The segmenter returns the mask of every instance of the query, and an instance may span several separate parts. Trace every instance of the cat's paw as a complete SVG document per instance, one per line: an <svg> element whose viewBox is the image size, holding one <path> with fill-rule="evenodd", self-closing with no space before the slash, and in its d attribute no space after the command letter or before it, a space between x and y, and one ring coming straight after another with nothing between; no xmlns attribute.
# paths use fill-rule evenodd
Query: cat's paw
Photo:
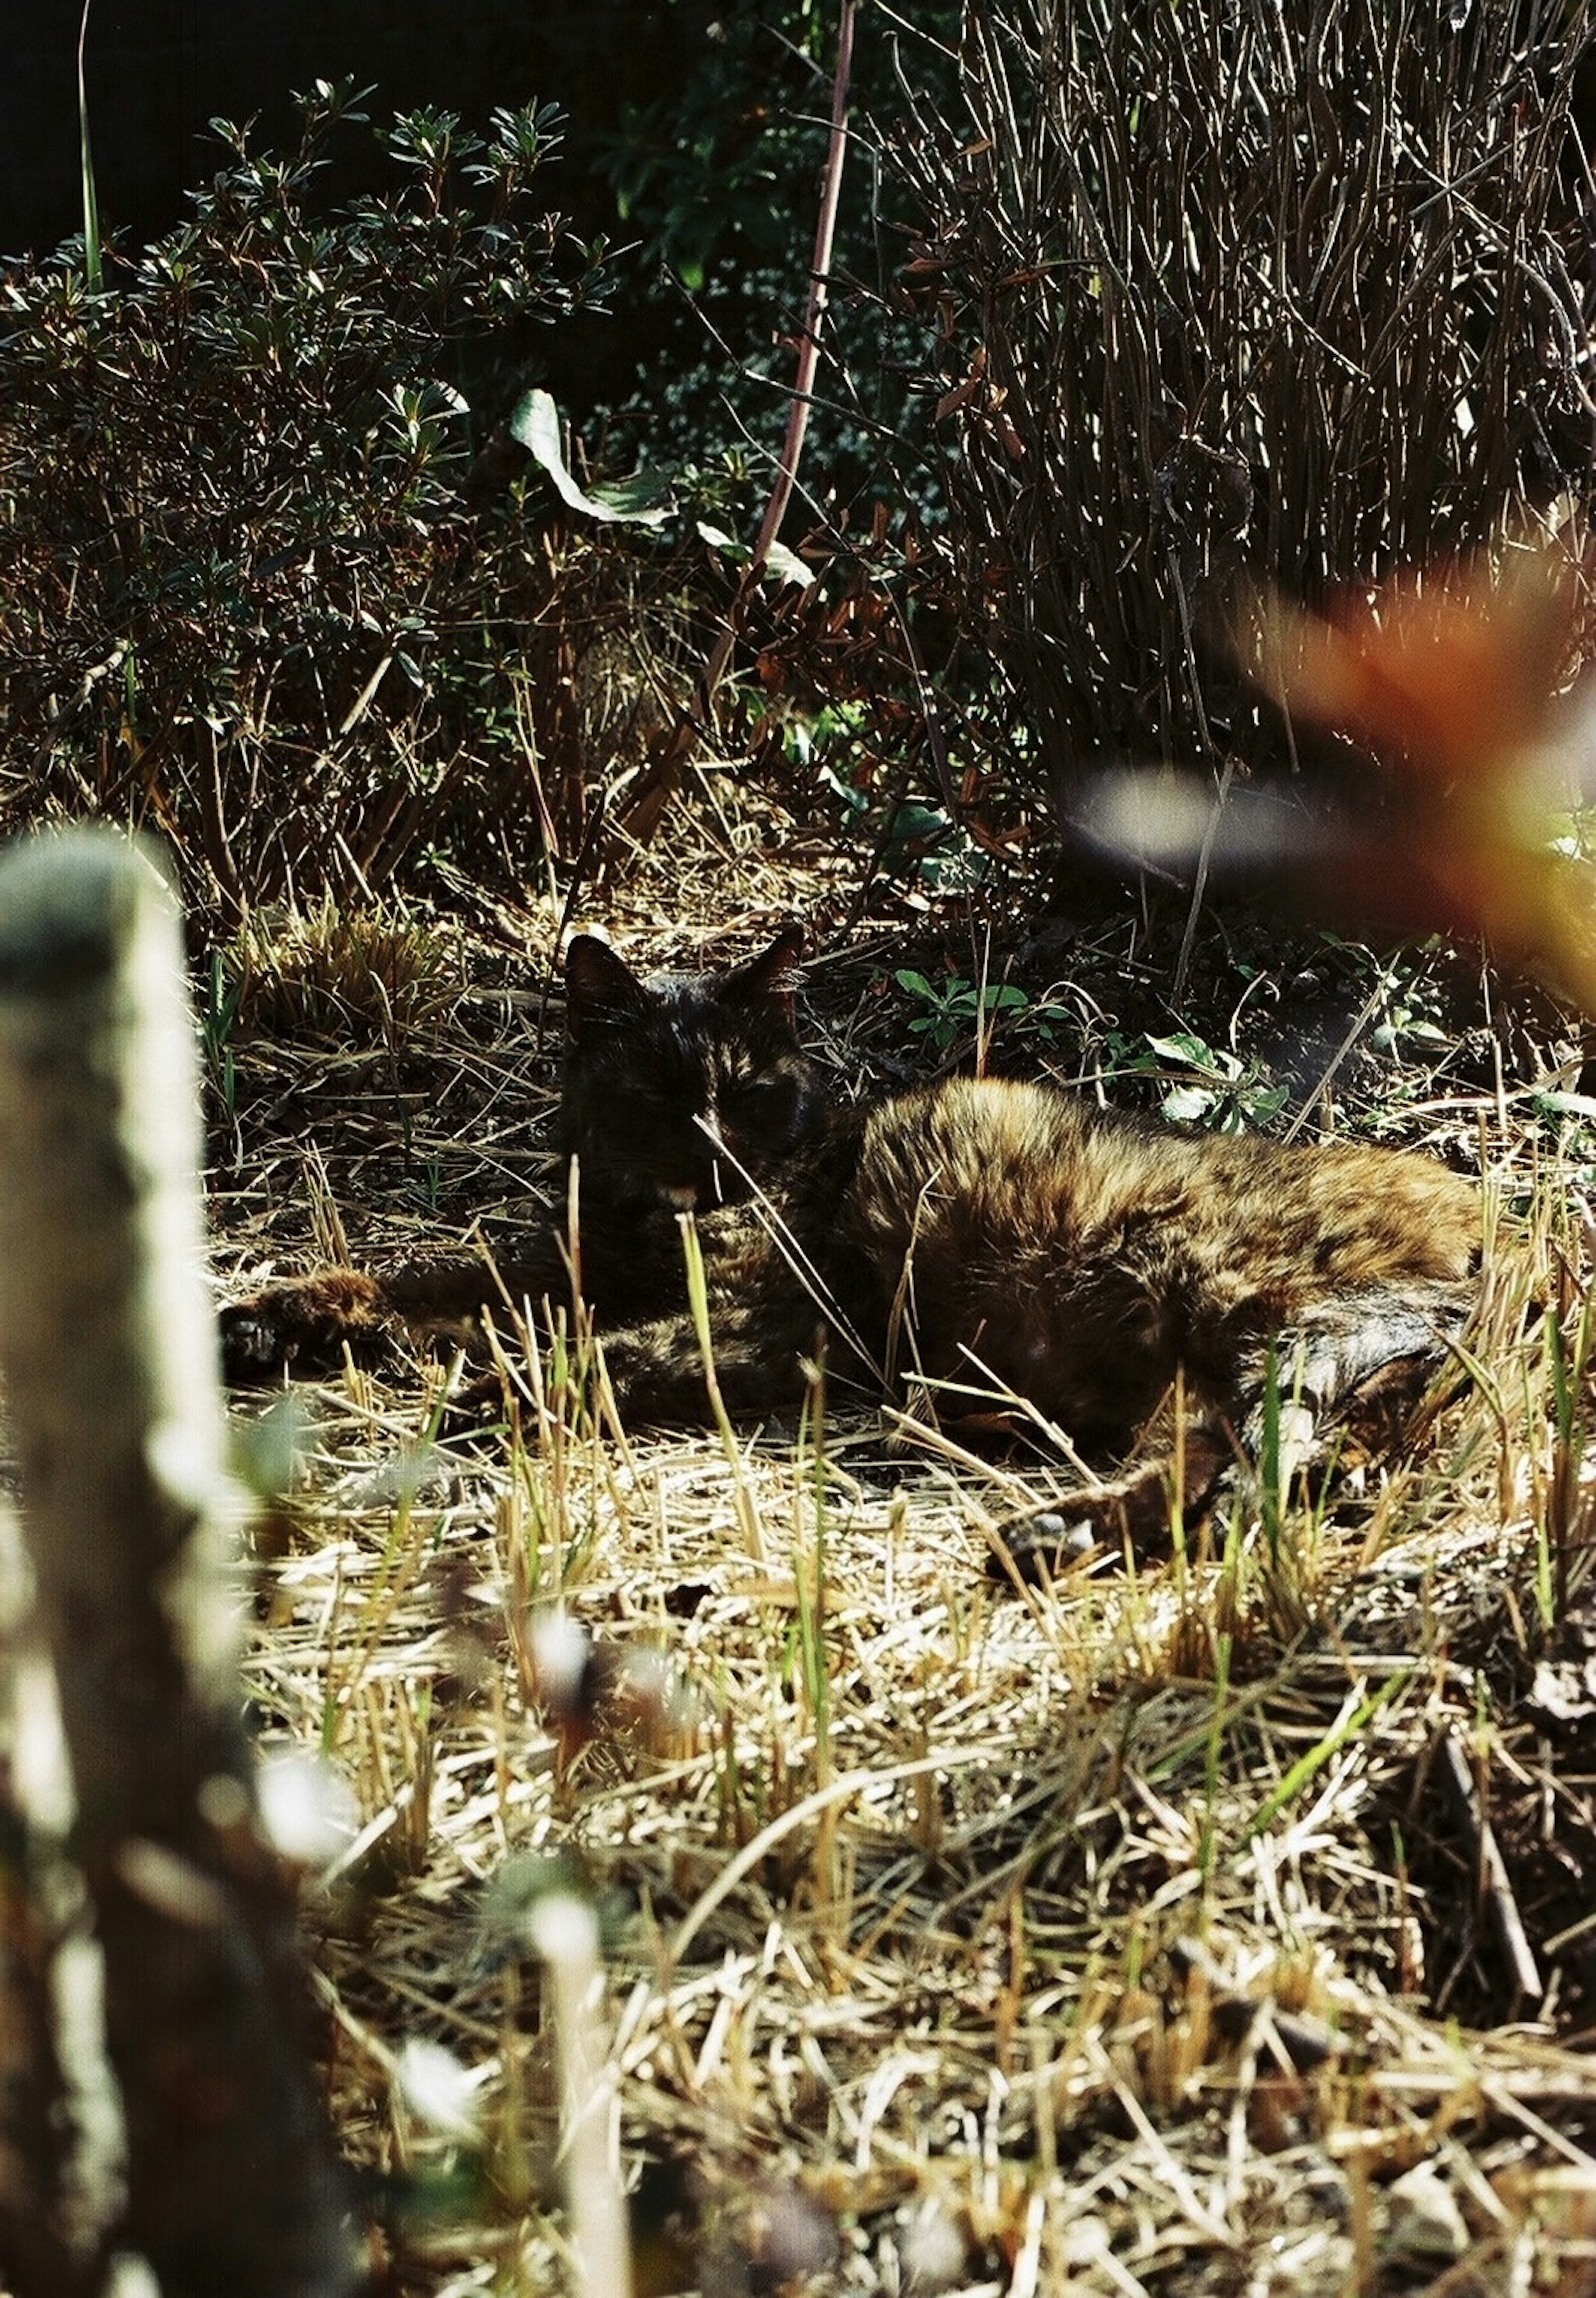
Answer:
<svg viewBox="0 0 1596 2298"><path fill-rule="evenodd" d="M230 1385L249 1385L269 1379L285 1368L290 1360L290 1345L270 1308L269 1296L260 1296L247 1301L225 1305L219 1313L219 1334L223 1378Z"/></svg>
<svg viewBox="0 0 1596 2298"><path fill-rule="evenodd" d="M1046 1506L1019 1512L1000 1521L989 1533L988 1575L998 1580L1034 1585L1061 1576L1105 1554L1122 1554L1128 1535L1136 1548L1141 1545L1131 1533L1124 1486L1115 1485L1082 1490ZM1166 1535L1169 1519L1167 1506L1162 1513Z"/></svg>
<svg viewBox="0 0 1596 2298"><path fill-rule="evenodd" d="M479 1435L504 1424L509 1408L505 1378L499 1371L493 1370L468 1375L450 1393L441 1415L438 1434L446 1439Z"/></svg>
<svg viewBox="0 0 1596 2298"><path fill-rule="evenodd" d="M1217 1429L1194 1427L1185 1432L1178 1454L1160 1450L1111 1482L1084 1488L1001 1521L990 1533L989 1575L997 1580L1034 1584L1063 1575L1097 1558L1154 1560L1169 1557L1178 1525L1193 1521L1211 1499L1228 1462L1228 1447Z"/></svg>
<svg viewBox="0 0 1596 2298"><path fill-rule="evenodd" d="M379 1286L373 1278L355 1270L335 1269L277 1282L222 1308L218 1319L223 1378L228 1385L252 1385L277 1377L285 1370L313 1372L336 1369L347 1344L368 1355L386 1335Z"/></svg>

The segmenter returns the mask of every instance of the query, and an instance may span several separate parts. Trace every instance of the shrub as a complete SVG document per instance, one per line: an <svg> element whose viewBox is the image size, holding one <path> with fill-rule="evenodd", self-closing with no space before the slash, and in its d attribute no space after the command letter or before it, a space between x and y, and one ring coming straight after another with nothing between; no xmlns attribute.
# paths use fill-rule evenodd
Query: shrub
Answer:
<svg viewBox="0 0 1596 2298"><path fill-rule="evenodd" d="M1030 732L1017 769L1032 791L1069 788L1090 755L1260 756L1270 740L1227 645L1242 569L1305 594L1497 535L1526 500L1545 499L1588 473L1592 427L1577 371L1587 334L1565 256L1575 204L1567 106L1588 12L1355 0L1344 9L1283 10L1209 0L1144 10L1102 0L966 0L961 55L963 117L922 103L894 153L918 212L906 282L938 326L921 384L935 400L967 622L1006 666Z"/></svg>
<svg viewBox="0 0 1596 2298"><path fill-rule="evenodd" d="M498 112L482 136L445 113L401 117L382 136L392 187L330 208L318 195L329 144L368 128L350 87L318 86L303 105L302 139L287 159L257 157L244 131L219 123L227 162L195 200L193 220L134 262L108 259L105 292L90 293L70 251L4 281L0 351L0 666L12 765L0 828L57 807L146 823L172 839L197 905L236 916L263 897L393 882L440 845L458 856L535 851L573 796L540 791L540 755L558 741L583 633L635 586L623 554L568 535L524 502L490 436L543 331L599 291L602 248L577 245L539 203L540 170L558 139L551 112Z"/></svg>

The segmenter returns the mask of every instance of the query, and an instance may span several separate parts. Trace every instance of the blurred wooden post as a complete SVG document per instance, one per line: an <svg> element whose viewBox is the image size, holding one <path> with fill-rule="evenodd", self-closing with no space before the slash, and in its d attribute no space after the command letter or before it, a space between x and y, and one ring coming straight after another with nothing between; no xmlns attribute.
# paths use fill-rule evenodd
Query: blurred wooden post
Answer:
<svg viewBox="0 0 1596 2298"><path fill-rule="evenodd" d="M87 1891L103 1965L105 2049L121 2094L128 2185L121 2223L103 2231L103 2248L143 2254L166 2298L341 2298L359 2279L349 2195L300 2046L303 1996L289 1894L259 1831L236 1662L233 1525L198 1191L198 1085L176 907L147 856L114 831L80 831L22 841L0 858L0 1364L42 1621L54 1662L77 1815L69 1847Z"/></svg>

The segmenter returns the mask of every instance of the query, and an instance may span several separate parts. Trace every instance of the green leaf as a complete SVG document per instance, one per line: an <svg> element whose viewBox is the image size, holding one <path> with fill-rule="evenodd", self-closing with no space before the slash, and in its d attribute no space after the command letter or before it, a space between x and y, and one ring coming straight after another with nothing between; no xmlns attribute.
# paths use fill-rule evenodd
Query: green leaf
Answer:
<svg viewBox="0 0 1596 2298"><path fill-rule="evenodd" d="M85 1L78 49L78 97L79 118L80 167L86 285L95 295L103 291L103 249L99 219L95 175L92 157L84 65L84 50L87 28L87 0Z"/></svg>
<svg viewBox="0 0 1596 2298"><path fill-rule="evenodd" d="M953 826L947 814L941 809L913 799L905 801L895 806L887 828L889 839L896 844L941 838L948 834Z"/></svg>
<svg viewBox="0 0 1596 2298"><path fill-rule="evenodd" d="M1209 1070L1216 1066L1216 1057L1211 1048L1200 1037L1188 1031L1178 1031L1164 1037L1147 1035L1145 1042L1154 1053L1166 1062Z"/></svg>
<svg viewBox="0 0 1596 2298"><path fill-rule="evenodd" d="M585 492L572 476L564 457L558 411L550 394L536 388L525 394L509 421L511 434L529 451L568 507L604 523L632 523L655 527L662 524L673 507L669 475L654 469L642 469L620 481L596 483Z"/></svg>
<svg viewBox="0 0 1596 2298"><path fill-rule="evenodd" d="M1176 1088L1164 1097L1162 1105L1163 1114L1173 1121L1201 1122L1210 1114L1218 1098L1211 1090L1200 1087Z"/></svg>
<svg viewBox="0 0 1596 2298"><path fill-rule="evenodd" d="M782 543L773 541L768 549L761 579L780 585L790 583L806 588L815 581L815 571ZM745 565L752 560L752 548L705 520L694 522L700 540L737 564Z"/></svg>
<svg viewBox="0 0 1596 2298"><path fill-rule="evenodd" d="M898 986L913 995L932 1003L939 1002L939 994L922 974L908 969L898 969L894 975Z"/></svg>
<svg viewBox="0 0 1596 2298"><path fill-rule="evenodd" d="M779 541L773 541L767 550L764 575L764 580L806 588L815 580L815 572L795 553Z"/></svg>

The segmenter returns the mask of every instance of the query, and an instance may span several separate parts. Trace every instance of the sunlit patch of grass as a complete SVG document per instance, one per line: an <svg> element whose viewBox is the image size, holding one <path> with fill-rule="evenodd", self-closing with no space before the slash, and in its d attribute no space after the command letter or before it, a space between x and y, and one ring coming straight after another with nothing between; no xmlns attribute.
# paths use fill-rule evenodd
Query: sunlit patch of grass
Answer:
<svg viewBox="0 0 1596 2298"><path fill-rule="evenodd" d="M1087 2292L1119 2290L1145 2240L1189 2261L1278 2240L1342 2279L1393 2238L1393 2182L1426 2132L1446 2129L1466 2187L1481 2096L1589 2084L1573 2056L1430 2019L1415 1988L1413 1887L1379 1825L1442 1715L1470 1707L1453 1654L1490 1585L1519 1590L1526 1636L1536 1622L1537 1545L1576 1426L1569 1400L1580 1340L1525 1346L1523 1298L1548 1275L1533 1256L1490 1288L1471 1342L1485 1381L1442 1380L1418 1417L1424 1445L1399 1471L1309 1497L1245 1490L1170 1564L1071 1575L1019 1601L984 1581L978 1466L891 1451L872 1425L810 1414L796 1442L616 1434L590 1335L578 1330L506 1362L510 1412L500 1432L407 1458L404 1420L379 1389L323 1391L319 1471L278 1583L291 1611L256 1663L295 1729L348 1766L370 1843L341 1882L318 1957L343 2038L334 2071L341 2126L431 2202L395 2225L412 2286L464 2298L491 2260L499 2288L540 2291L566 2239L556 2162L560 2091L527 2009L537 1965L528 1940L482 1955L477 1913L509 1861L560 1854L600 1918L608 1994L587 2040L617 2111L622 2160L676 2162L671 2219L688 2265L790 2217L833 2259L829 2286L865 2292L939 2247L966 2283L1023 2250ZM388 2061L411 2033L445 2045L478 2105L472 2145L427 2136L396 2100ZM578 1629L576 1694L540 1680L535 1625L555 1608ZM1011 1464L985 1487L1004 1508L1029 1479ZM1077 2198L1113 2162L1097 2200L1088 2242Z"/></svg>
<svg viewBox="0 0 1596 2298"><path fill-rule="evenodd" d="M1479 1160L1513 1213L1493 1242L1481 1310L1394 1448L1290 1481L1245 1477L1162 1559L1096 1559L1021 1595L987 1576L987 1525L1069 1482L1018 1459L979 1459L946 1431L812 1399L795 1437L740 1427L664 1435L625 1426L583 1321L542 1335L518 1302L496 1314L504 1416L471 1440L436 1434L446 1368L397 1363L319 1389L311 1467L283 1521L255 1661L256 1699L277 1736L328 1750L351 1787L358 1853L306 1907L334 2029L334 2110L351 2152L394 2176L397 2271L417 2294L541 2293L565 2273L570 2236L549 1986L526 1923L503 1911L557 1880L596 1915L604 1983L587 2036L632 2208L641 2288L773 2274L786 2240L840 2293L922 2286L1078 2288L1092 2298L1247 2270L1261 2290L1373 2286L1399 2256L1402 2176L1422 2158L1455 2195L1478 2254L1510 2240L1552 2288L1572 2253L1536 2209L1534 2179L1580 2169L1534 2133L1596 2112L1585 2057L1559 2045L1558 1948L1545 2016L1475 2032L1496 1965L1491 1901L1474 1897L1474 1844L1442 1790L1435 1749L1455 1743L1476 1768L1475 1814L1499 1821L1521 1773L1562 1825L1578 1785L1521 1702L1554 1611L1585 1568L1587 1245L1571 1186L1544 1139L1490 1101ZM443 2047L473 2107L469 2137L428 2125L398 2071L413 2038Z"/></svg>
<svg viewBox="0 0 1596 2298"><path fill-rule="evenodd" d="M286 1037L321 1035L390 1043L439 1013L463 986L462 957L458 939L436 922L388 906L347 906L328 897L310 909L262 912L241 927L222 962L236 1025L241 1031Z"/></svg>

